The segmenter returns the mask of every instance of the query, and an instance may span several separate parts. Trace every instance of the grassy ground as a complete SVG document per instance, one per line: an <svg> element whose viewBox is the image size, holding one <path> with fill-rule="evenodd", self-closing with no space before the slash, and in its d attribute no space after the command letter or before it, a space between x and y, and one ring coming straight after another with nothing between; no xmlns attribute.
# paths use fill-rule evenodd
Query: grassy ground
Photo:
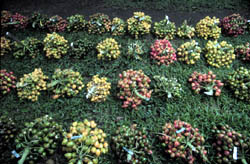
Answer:
<svg viewBox="0 0 250 164"><path fill-rule="evenodd" d="M63 125L66 130L72 121L80 121L86 118L95 120L98 124L108 135L109 141L112 135L119 125L123 124L128 125L135 123L148 129L151 135L151 141L154 146L153 160L150 162L154 164L173 163L177 163L168 159L163 153L155 133L160 132L162 126L167 122L179 119L190 123L195 127L199 128L207 140L211 140L211 128L214 124L223 123L228 124L238 131L246 135L250 135L250 104L236 99L228 87L224 87L220 97L209 97L202 95L197 95L192 91L189 83L187 82L188 78L193 71L204 72L211 70L222 80L226 79L227 74L240 66L250 68L250 64L237 60L234 61L230 69L224 68L219 69L208 66L202 53L202 60L192 66L177 62L169 66L159 66L153 61L149 57L150 46L156 38L150 36L140 39L145 42L148 48L148 52L143 55L143 60L127 59L127 41L132 38L128 36L114 38L122 45L122 53L119 59L112 61L98 61L96 50L90 52L82 59L74 59L66 56L59 60L50 60L46 58L44 54L35 59L16 59L10 55L1 58L1 69L6 69L9 71L13 71L18 78L22 77L26 73L30 73L36 68L40 67L46 75L51 76L56 68L72 68L82 74L85 84L89 81L93 75L98 74L108 77L108 79L112 84L111 94L105 103L92 103L85 99L86 89L74 98L61 98L57 100L53 100L50 93L44 92L39 98L38 102L31 102L18 99L17 94L14 92L2 98L0 105L0 114L5 114L14 119L17 124L18 128L23 128L23 122L31 121L35 118L48 114L52 116L57 121ZM127 69L132 69L136 70L141 69L151 78L155 75L162 74L167 74L168 77L176 77L183 86L184 92L181 98L168 100L164 97L158 97L153 94L151 100L141 106L139 111L133 111L121 108L122 103L117 97L118 90L116 86L119 79L118 74ZM83 31L78 33L60 33L70 42L82 38L87 37L96 43L111 35L107 34L101 36L89 35ZM24 32L18 32L14 34L20 39L30 36L34 36L42 41L47 34L33 31L26 31ZM222 37L218 40L225 40L235 45L243 43L250 40L250 35L248 34L236 38ZM113 153L111 151L107 156L103 157L100 163L105 164L116 163ZM187 40L176 39L171 41L176 48ZM210 144L207 141L207 148L209 151L209 158L213 162L214 155ZM198 38L194 38L204 47L207 41ZM58 152L57 159L62 163L66 163Z"/></svg>

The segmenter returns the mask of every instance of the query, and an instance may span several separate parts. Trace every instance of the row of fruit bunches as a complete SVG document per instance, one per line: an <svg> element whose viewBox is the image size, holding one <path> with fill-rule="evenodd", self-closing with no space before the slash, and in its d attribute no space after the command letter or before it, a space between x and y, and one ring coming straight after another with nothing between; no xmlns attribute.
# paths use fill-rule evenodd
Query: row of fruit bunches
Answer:
<svg viewBox="0 0 250 164"><path fill-rule="evenodd" d="M50 18L47 16L36 12L29 18L18 13L12 14L7 11L1 11L1 23L2 31L6 31L10 29L20 30L24 30L28 27L35 29L44 30L51 32L60 32L67 31L71 32L87 30L90 34L100 34L104 33L111 32L111 34L116 36L121 35L128 33L132 36L136 38L146 34L150 33L152 21L150 16L146 15L142 12L134 12L134 15L126 21L116 17L111 21L109 17L102 13L98 13L94 14L89 17L89 21L85 20L84 16L78 14L68 17L65 19L57 15L53 16ZM245 31L250 30L250 21L244 18L238 14L231 14L233 15L227 16L220 20L215 17L211 18L208 16L201 20L197 23L195 28L187 24L187 21L184 21L180 27L176 28L175 23L170 21L167 15L163 20L154 23L154 28L153 26L152 32L156 37L162 39L162 38L170 40L174 38L176 34L182 38L191 38L195 36L195 33L200 37L207 39L211 38L218 39L222 33L228 36L232 36L236 37L245 33Z"/></svg>
<svg viewBox="0 0 250 164"><path fill-rule="evenodd" d="M212 135L212 141L208 141L199 131L199 129L186 122L179 120L172 122L166 122L161 131L157 132L152 132L142 127L138 127L133 123L130 127L125 125L119 126L114 134L106 134L102 129L98 128L96 122L85 119L83 121L73 122L69 128L68 133L64 128L47 115L46 116L38 118L31 122L26 122L21 130L15 129L16 126L12 119L2 116L0 119L1 134L0 135L0 152L7 151L13 161L18 160L18 164L23 164L25 161L30 164L33 164L42 159L46 160L55 153L58 147L62 148L63 153L69 164L97 164L100 156L112 152L116 157L118 163L125 163L130 164L135 163L142 164L146 164L153 160L151 156L155 154L152 142L152 138L156 138L160 147L164 150L166 154L165 158L170 158L187 163L192 164L196 161L200 163L223 163L227 164L236 163L240 163L247 164L250 160L250 139L235 131L227 125L219 125L215 126L211 129ZM213 149L216 153L216 158L209 156L211 155L206 148L206 144L211 144ZM8 158L2 156L1 159L6 161ZM110 136L110 143L107 141ZM11 151L7 147L12 147Z"/></svg>

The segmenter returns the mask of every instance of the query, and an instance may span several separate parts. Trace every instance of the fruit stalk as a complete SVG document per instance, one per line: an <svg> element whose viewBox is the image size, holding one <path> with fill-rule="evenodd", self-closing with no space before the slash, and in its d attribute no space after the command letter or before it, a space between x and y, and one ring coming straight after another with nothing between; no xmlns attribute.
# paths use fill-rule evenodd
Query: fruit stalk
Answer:
<svg viewBox="0 0 250 164"><path fill-rule="evenodd" d="M18 162L18 164L23 164L24 163L26 158L30 152L30 148L28 147L26 147L22 156L22 157Z"/></svg>

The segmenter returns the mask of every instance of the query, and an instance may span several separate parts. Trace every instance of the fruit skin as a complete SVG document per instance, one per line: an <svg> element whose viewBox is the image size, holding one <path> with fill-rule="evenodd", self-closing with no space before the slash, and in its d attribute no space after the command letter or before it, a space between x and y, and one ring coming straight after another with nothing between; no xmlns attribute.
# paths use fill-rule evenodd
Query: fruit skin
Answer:
<svg viewBox="0 0 250 164"><path fill-rule="evenodd" d="M62 142L62 149L65 154L64 153L65 159L66 157L69 162L69 163L76 164L82 163L83 164L97 164L98 162L99 157L104 154L108 153L108 145L107 141L105 141L107 135L106 134L102 129L97 128L97 125L94 120L90 121L84 118L84 121L80 122L73 122L69 129L68 133L64 132L64 138Z"/></svg>
<svg viewBox="0 0 250 164"><path fill-rule="evenodd" d="M247 20L240 16L240 14L233 14L228 16L227 16L223 18L220 22L220 26L222 30L222 33L228 36L238 37L236 36L240 35L243 35L245 32L247 28Z"/></svg>
<svg viewBox="0 0 250 164"><path fill-rule="evenodd" d="M110 60L113 59L117 59L121 53L119 47L120 49L120 45L118 45L118 43L115 39L111 38L106 38L106 39L99 43L98 44L96 48L98 52L97 59L98 57L98 60L102 59L102 60L106 59Z"/></svg>
<svg viewBox="0 0 250 164"><path fill-rule="evenodd" d="M53 91L54 95L54 96L51 98L56 99L60 97L66 97L64 96L72 97L77 95L82 90L84 86L83 81L83 79L80 73L78 72L76 72L71 69L66 69L62 70L57 68L52 76L52 80L48 83L47 87L49 91L50 90Z"/></svg>
<svg viewBox="0 0 250 164"><path fill-rule="evenodd" d="M107 78L105 77L99 78L99 75L95 75L94 77L93 75L92 81L90 81L87 85L87 93L86 98L91 98L91 101L94 102L101 102L106 101L107 96L110 94L111 84L112 83L107 82Z"/></svg>
<svg viewBox="0 0 250 164"><path fill-rule="evenodd" d="M89 15L89 20L87 24L87 28L89 33L92 34L101 34L109 32L111 28L111 22L108 15L101 13L97 13L95 14L94 14L90 16Z"/></svg>
<svg viewBox="0 0 250 164"><path fill-rule="evenodd" d="M190 164L194 163L194 161L198 161L200 163L205 163L208 161L207 156L206 157L207 152L204 145L205 141L204 137L200 134L198 129L193 127L188 123L180 120L176 120L172 123L169 122L164 125L162 129L162 133L159 133L160 137L159 138L162 144L163 149L165 150L166 154L170 155L171 158L174 158L178 160L182 160L189 163Z"/></svg>
<svg viewBox="0 0 250 164"><path fill-rule="evenodd" d="M129 34L137 39L141 36L146 35L144 34L149 34L150 32L151 25L152 21L150 16L144 14L146 13L143 12L134 12L132 17L128 19L127 20L128 27L128 32Z"/></svg>
<svg viewBox="0 0 250 164"><path fill-rule="evenodd" d="M170 22L167 16L165 19L164 19L159 22L155 22L154 25L153 31L154 35L156 35L157 38L169 40L175 39L174 38L176 34L176 27L174 22Z"/></svg>
<svg viewBox="0 0 250 164"><path fill-rule="evenodd" d="M247 102L250 102L250 70L246 68L242 67L241 67L228 74L227 79L227 83L232 90L235 96L236 97L241 100L243 100Z"/></svg>
<svg viewBox="0 0 250 164"><path fill-rule="evenodd" d="M185 43L180 46L177 50L178 61L179 60L185 62L188 64L195 64L200 58L201 49L198 45L198 41L197 43L195 40L191 40L193 41L187 42Z"/></svg>
<svg viewBox="0 0 250 164"><path fill-rule="evenodd" d="M0 69L0 97L4 95L9 93L11 90L16 88L16 78L13 74L13 72L7 72L7 70L6 69L2 69L1 71Z"/></svg>
<svg viewBox="0 0 250 164"><path fill-rule="evenodd" d="M41 69L42 68L36 68L33 72L28 74L24 74L23 76L17 84L16 86L17 86L18 97L21 99L27 99L33 101L33 102L38 100L38 96L41 94L40 92L47 89L47 87L46 86L48 77L45 75L43 73Z"/></svg>
<svg viewBox="0 0 250 164"><path fill-rule="evenodd" d="M227 164L231 163L235 163L235 161L233 158L234 150L236 146L237 152L237 156L238 160L236 161L241 161L243 164L242 160L249 161L250 142L250 138L248 138L237 132L228 125L220 124L221 125L217 125L212 128L213 148L216 152L217 156L217 159L216 157L218 163L223 163Z"/></svg>
<svg viewBox="0 0 250 164"><path fill-rule="evenodd" d="M216 67L216 68L225 67L229 68L231 64L235 59L236 57L234 53L234 47L230 44L229 44L225 41L218 42L217 40L213 41L211 41L209 40L206 45L205 49L206 53L205 56L209 65Z"/></svg>
<svg viewBox="0 0 250 164"><path fill-rule="evenodd" d="M42 50L46 51L46 56L49 58L59 59L64 55L66 55L69 48L68 43L68 41L64 39L64 37L54 32L51 34L48 33L44 40L43 41L44 45L44 49Z"/></svg>
<svg viewBox="0 0 250 164"><path fill-rule="evenodd" d="M191 83L192 90L194 90L198 95L201 92L210 96L214 95L216 96L220 96L222 87L224 86L224 82L223 84L220 80L215 80L216 76L212 71L208 71L208 73L206 74L199 73L195 71L190 77L188 81ZM206 93L209 92L211 93Z"/></svg>
<svg viewBox="0 0 250 164"><path fill-rule="evenodd" d="M25 160L25 161L34 162L41 161L41 159L45 159L54 154L55 151L58 145L61 140L63 132L64 132L62 126L55 122L51 116L45 115L45 116L37 118L34 120L30 122L26 122L23 129L18 134L15 140L16 148L16 152L20 154L20 156L25 155L21 153L23 152L23 151L28 149L29 150L28 155Z"/></svg>
<svg viewBox="0 0 250 164"><path fill-rule="evenodd" d="M115 155L116 155L118 163L122 163L131 164L136 163L140 164L144 164L149 163L152 153L153 153L151 149L152 146L149 140L149 137L147 132L145 128L140 128L135 124L134 124L129 127L124 125L118 128L115 133L112 137L111 148Z"/></svg>
<svg viewBox="0 0 250 164"><path fill-rule="evenodd" d="M172 63L177 60L176 55L176 51L172 46L172 45L169 40L164 39L162 40L156 40L152 46L151 45L151 50L150 54L152 59L154 59L158 61L157 64L163 64L168 65Z"/></svg>
<svg viewBox="0 0 250 164"><path fill-rule="evenodd" d="M219 38L221 33L221 28L217 25L219 25L219 19L218 19L215 17L211 18L208 16L204 17L206 18L200 20L196 25L196 32L198 36L204 38L206 40L210 38L217 39Z"/></svg>
<svg viewBox="0 0 250 164"><path fill-rule="evenodd" d="M120 90L120 91L117 95L119 99L123 100L123 103L122 108L127 108L132 107L132 109L138 109L137 107L141 104L143 100L149 101L149 100L151 96L152 90L149 90L150 86L151 85L149 85L151 81L149 77L144 74L142 70L134 71L136 70L129 69L131 70L123 71L122 74L119 74L120 81L119 79L118 83L118 87Z"/></svg>

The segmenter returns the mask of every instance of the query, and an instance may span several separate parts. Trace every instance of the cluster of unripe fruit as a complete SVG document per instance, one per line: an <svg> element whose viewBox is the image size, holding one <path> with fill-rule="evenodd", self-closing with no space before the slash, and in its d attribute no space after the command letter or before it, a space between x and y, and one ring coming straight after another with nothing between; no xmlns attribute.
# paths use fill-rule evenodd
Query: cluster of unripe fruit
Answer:
<svg viewBox="0 0 250 164"><path fill-rule="evenodd" d="M68 133L65 133L65 136L62 142L63 148L62 146L62 150L65 152L64 156L68 159L69 163L70 164L98 164L98 158L99 158L101 154L106 154L108 151L108 143L105 141L106 135L102 129L97 128L97 124L93 121L90 121L86 119L82 122L73 122Z"/></svg>
<svg viewBox="0 0 250 164"><path fill-rule="evenodd" d="M217 40L213 41L211 41L209 40L206 45L205 49L206 53L205 56L207 59L208 64L210 65L218 68L223 67L229 67L231 63L232 63L235 58L234 50L233 46L225 41L218 42Z"/></svg>
<svg viewBox="0 0 250 164"><path fill-rule="evenodd" d="M177 35L181 38L188 38L190 39L195 36L195 28L187 24L187 23L186 19L181 26L177 29Z"/></svg>
<svg viewBox="0 0 250 164"><path fill-rule="evenodd" d="M187 164L193 164L195 160L196 161L204 162L204 164L207 160L207 150L205 150L205 146L204 145L205 141L204 137L200 134L198 129L197 128L193 128L190 124L183 121L177 120L175 120L174 123L166 123L163 127L163 131L160 135L160 141L162 142L162 146L167 154L172 158L176 158L177 160L181 160L187 162L189 163Z"/></svg>
<svg viewBox="0 0 250 164"><path fill-rule="evenodd" d="M172 63L177 60L176 55L176 50L172 47L171 43L167 40L163 39L164 40L156 40L154 44L151 47L151 58L157 60L158 62L156 63L160 64L163 64L168 65Z"/></svg>
<svg viewBox="0 0 250 164"><path fill-rule="evenodd" d="M166 16L165 19L164 19L159 22L155 22L154 25L154 30L153 30L155 35L159 38L163 39L170 40L174 39L174 37L176 33L176 27L174 22L170 22L168 16Z"/></svg>
<svg viewBox="0 0 250 164"><path fill-rule="evenodd" d="M77 14L75 15L73 15L67 18L67 23L68 23L67 27L67 31L74 32L83 31L85 29L87 22L84 17L83 15Z"/></svg>
<svg viewBox="0 0 250 164"><path fill-rule="evenodd" d="M1 71L0 69L0 94L3 95L4 95L10 92L12 88L13 89L16 88L16 78L13 74L13 72L7 72L7 70L6 69L2 69Z"/></svg>
<svg viewBox="0 0 250 164"><path fill-rule="evenodd" d="M214 95L216 96L220 96L221 92L221 89L224 84L220 80L216 80L216 76L212 71L208 71L208 74L204 74L196 72L192 72L194 73L190 76L189 81L191 83L192 89L193 90L198 94L201 92L205 94L210 96Z"/></svg>
<svg viewBox="0 0 250 164"><path fill-rule="evenodd" d="M92 102L99 102L106 101L107 96L110 94L111 83L107 82L107 78L105 77L99 78L99 75L95 75L94 77L93 75L92 81L90 81L87 85L87 93L86 98L90 98Z"/></svg>
<svg viewBox="0 0 250 164"><path fill-rule="evenodd" d="M142 100L146 100L147 101L149 100L151 96L152 90L149 90L150 86L149 85L151 81L150 78L143 73L142 70L137 71L131 70L126 70L128 71L123 71L123 73L121 74L119 74L120 79L118 82L118 87L120 90L120 92L118 94L119 99L123 100L124 101L122 107L125 108L132 107L133 109L137 109L137 108L142 102Z"/></svg>

